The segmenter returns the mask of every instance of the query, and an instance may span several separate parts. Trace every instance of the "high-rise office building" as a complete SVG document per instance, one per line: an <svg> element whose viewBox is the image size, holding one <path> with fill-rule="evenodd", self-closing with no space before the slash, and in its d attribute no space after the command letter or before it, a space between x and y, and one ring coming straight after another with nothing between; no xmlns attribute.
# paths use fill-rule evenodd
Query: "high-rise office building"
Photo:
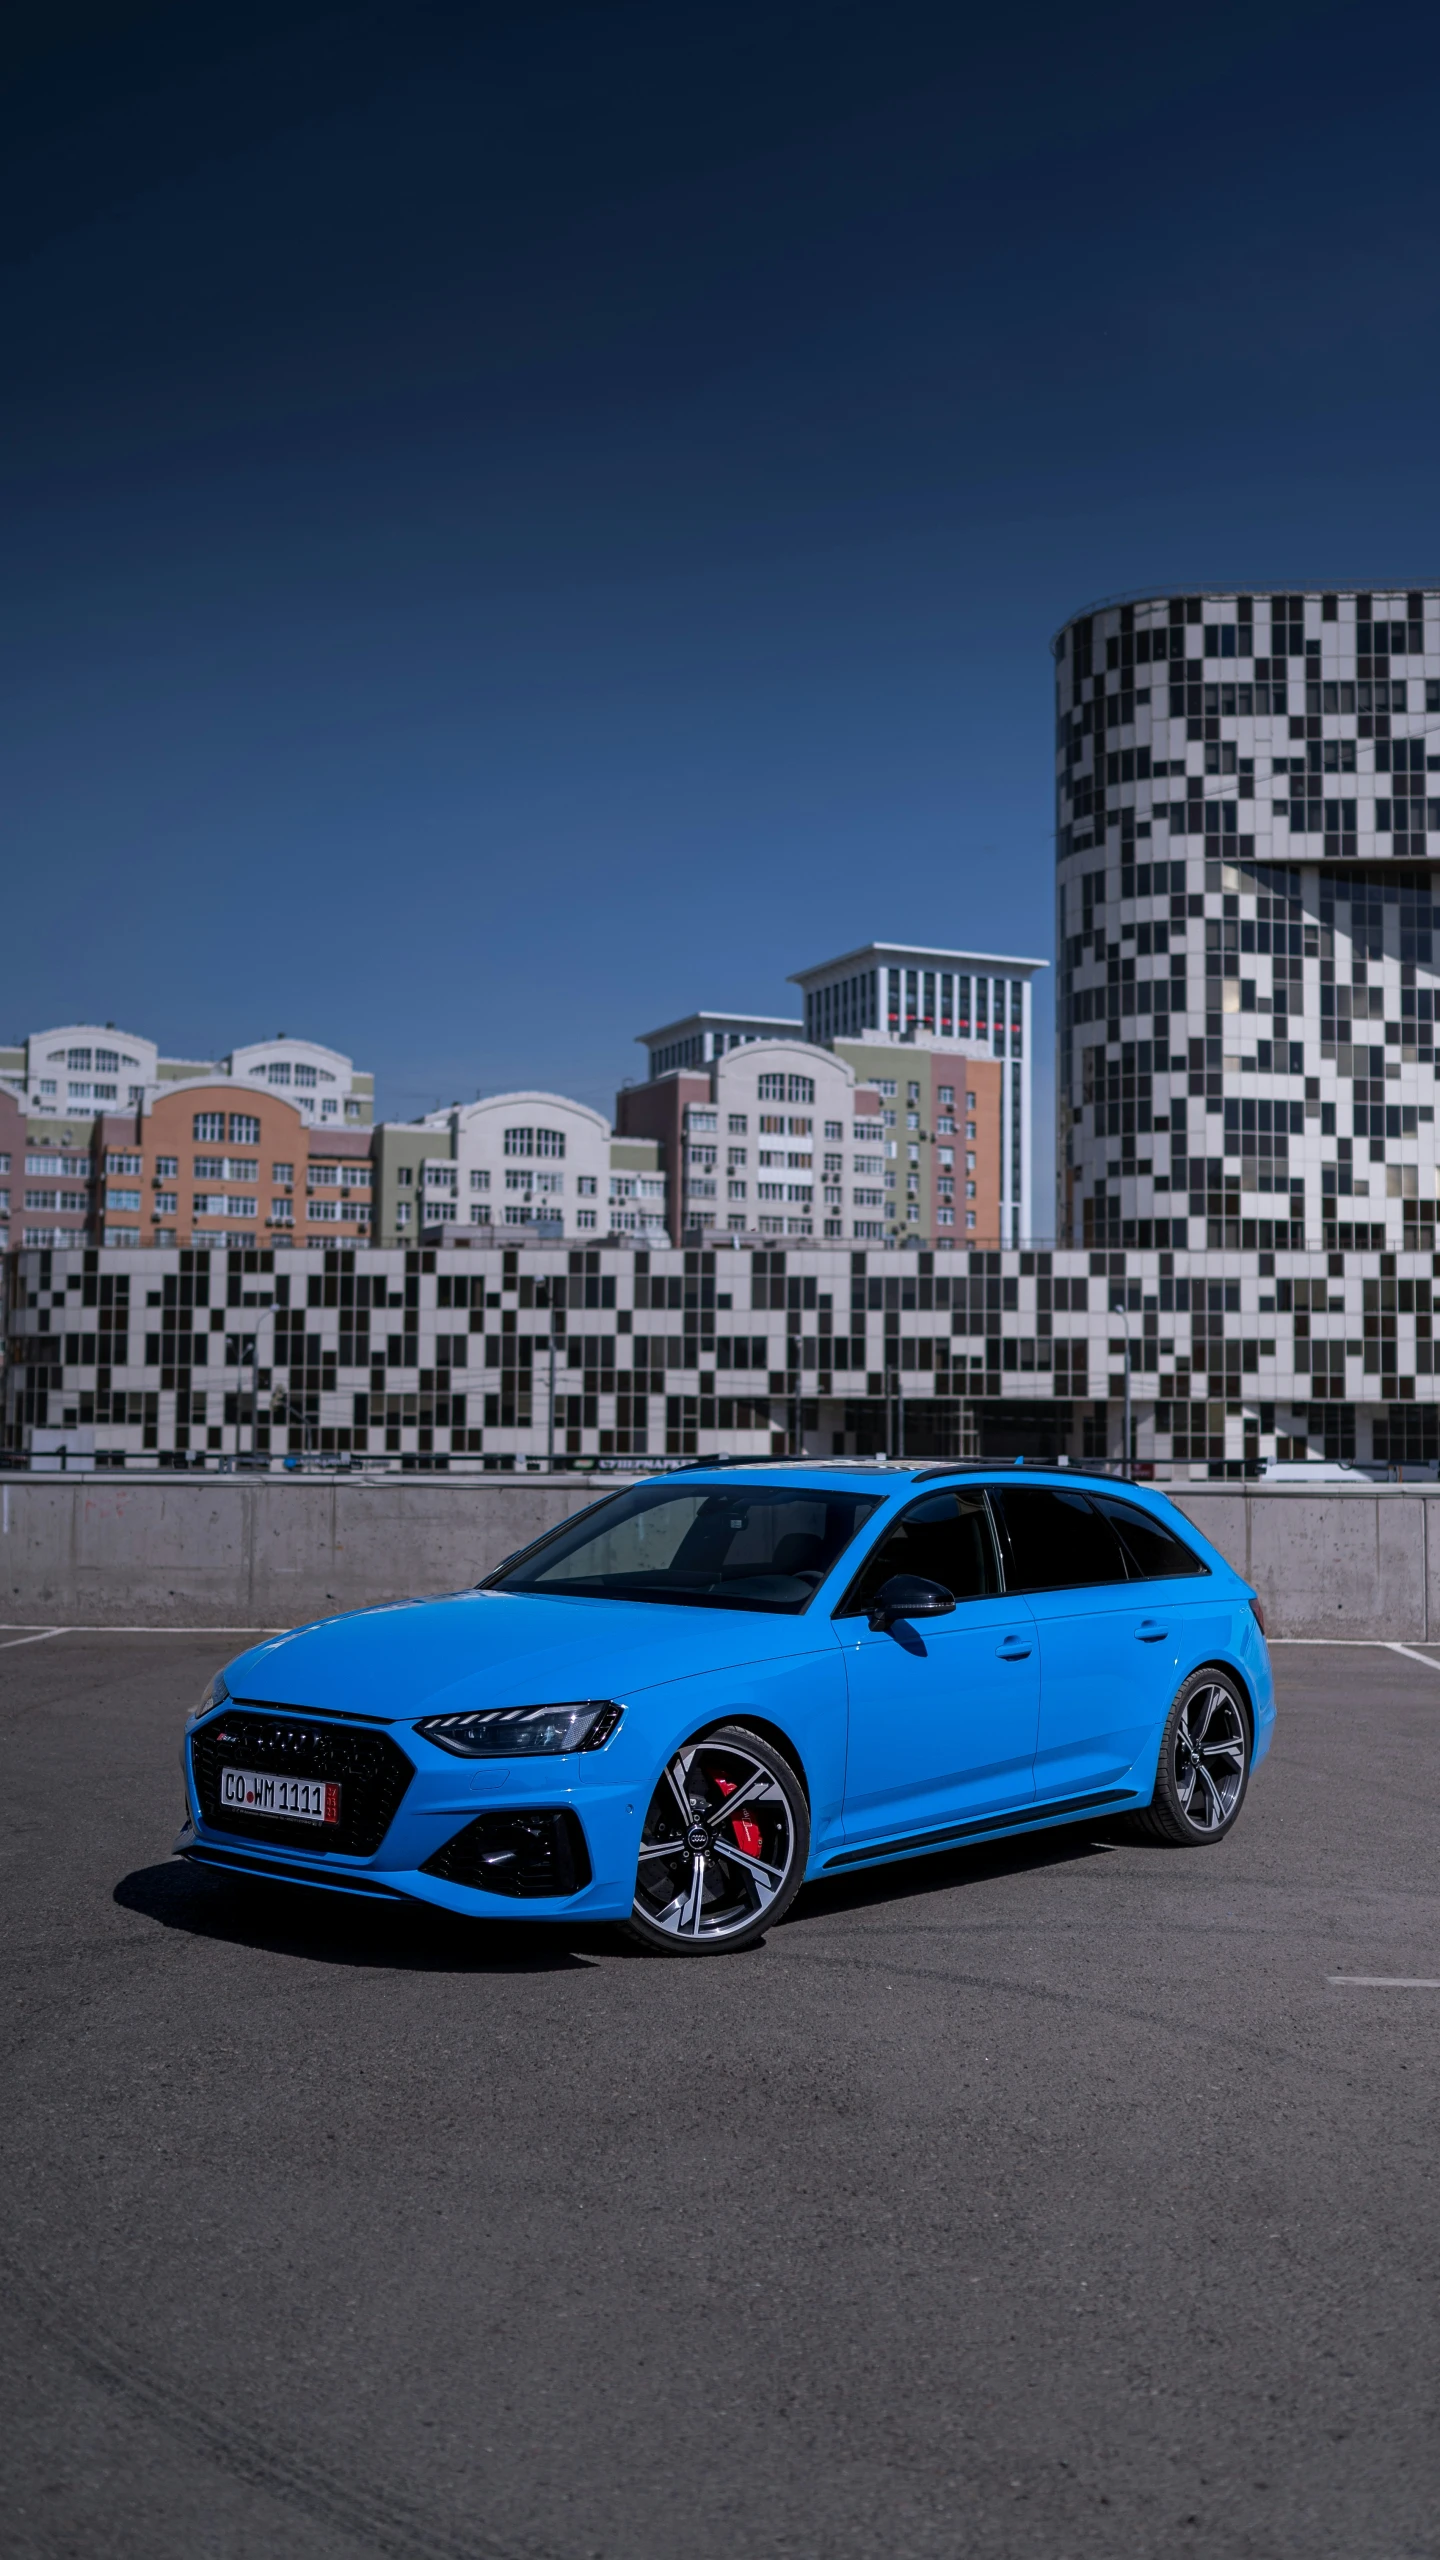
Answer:
<svg viewBox="0 0 1440 2560"><path fill-rule="evenodd" d="M1434 912L1440 859L1440 592L1399 590L1164 594L1077 615L1056 637L1059 1000L1057 1234L1073 1243L1117 1248L1356 1252L1432 1249L1436 1211Z"/></svg>

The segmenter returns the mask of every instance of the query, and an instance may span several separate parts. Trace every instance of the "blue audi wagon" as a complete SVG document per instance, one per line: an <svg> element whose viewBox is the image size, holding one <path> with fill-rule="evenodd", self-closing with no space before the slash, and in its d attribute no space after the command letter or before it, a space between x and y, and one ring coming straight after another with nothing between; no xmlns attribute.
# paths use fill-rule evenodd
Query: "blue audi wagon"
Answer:
<svg viewBox="0 0 1440 2560"><path fill-rule="evenodd" d="M1273 1679L1254 1592L1159 1491L1065 1470L835 1462L697 1466L617 1490L512 1556L475 1588L323 1620L255 1645L215 1677L189 1719L182 1749L188 1812L177 1850L214 1869L356 1896L419 1901L477 1917L620 1922L651 1951L696 1956L744 1948L784 1915L805 1880L1073 1821L1126 1816L1166 1844L1212 1848L1228 1835L1274 1730Z"/></svg>

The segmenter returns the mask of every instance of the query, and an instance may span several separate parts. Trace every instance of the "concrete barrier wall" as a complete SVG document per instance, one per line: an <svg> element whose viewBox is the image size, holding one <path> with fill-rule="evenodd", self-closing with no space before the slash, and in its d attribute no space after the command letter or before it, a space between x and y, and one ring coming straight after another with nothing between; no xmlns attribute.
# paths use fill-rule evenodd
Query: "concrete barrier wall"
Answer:
<svg viewBox="0 0 1440 2560"><path fill-rule="evenodd" d="M469 1585L545 1528L587 1505L606 1485L530 1475L465 1481L440 1478L125 1478L28 1476L0 1485L0 1618L13 1625L278 1627L374 1602ZM1258 1589L1271 1633L1420 1640L1440 1634L1440 1492L1414 1486L1273 1487L1218 1484L1175 1487L1177 1504Z"/></svg>

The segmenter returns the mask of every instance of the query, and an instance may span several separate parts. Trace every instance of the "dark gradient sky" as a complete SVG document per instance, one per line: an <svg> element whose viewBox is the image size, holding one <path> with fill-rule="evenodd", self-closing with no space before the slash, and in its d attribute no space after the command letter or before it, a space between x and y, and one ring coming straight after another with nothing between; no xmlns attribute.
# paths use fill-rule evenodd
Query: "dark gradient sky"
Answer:
<svg viewBox="0 0 1440 2560"><path fill-rule="evenodd" d="M1084 600L1149 585L1436 580L1440 30L1434 10L1223 0L1203 11L788 6L249 6L72 8L50 0L9 14L0 129L0 344L4 344L3 819L6 859L0 1034L98 1015L202 1055L278 1029L309 1032L374 1065L391 1116L500 1086L542 1082L608 1107L637 1031L696 1004L785 1007L785 970L875 936L1051 951L1050 630Z"/></svg>

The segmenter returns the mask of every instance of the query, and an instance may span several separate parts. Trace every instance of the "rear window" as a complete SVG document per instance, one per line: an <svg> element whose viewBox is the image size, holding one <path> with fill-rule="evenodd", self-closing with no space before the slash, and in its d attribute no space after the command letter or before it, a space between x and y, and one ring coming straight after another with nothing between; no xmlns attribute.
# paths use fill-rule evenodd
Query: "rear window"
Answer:
<svg viewBox="0 0 1440 2560"><path fill-rule="evenodd" d="M1085 1587L1124 1582L1130 1578L1124 1551L1114 1527L1083 1494L1037 1487L993 1487L991 1497L1002 1522L1006 1548L1006 1586L1018 1592Z"/></svg>
<svg viewBox="0 0 1440 2560"><path fill-rule="evenodd" d="M1142 1580L1207 1575L1210 1569L1166 1524L1135 1506L1112 1497L1095 1496L1095 1507L1111 1521L1119 1536L1135 1577Z"/></svg>

